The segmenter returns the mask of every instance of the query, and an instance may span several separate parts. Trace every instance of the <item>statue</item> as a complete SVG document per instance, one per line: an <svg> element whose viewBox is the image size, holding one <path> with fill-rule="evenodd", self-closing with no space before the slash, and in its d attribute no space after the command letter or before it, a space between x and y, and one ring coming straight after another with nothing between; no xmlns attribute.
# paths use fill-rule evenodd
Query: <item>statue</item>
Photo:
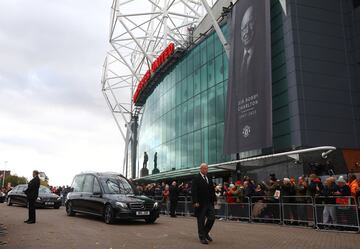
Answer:
<svg viewBox="0 0 360 249"><path fill-rule="evenodd" d="M154 169L152 170L152 174L156 174L160 173L159 169L157 167L157 152L155 152L154 157Z"/></svg>
<svg viewBox="0 0 360 249"><path fill-rule="evenodd" d="M147 168L148 156L146 152L144 152L143 167L141 170L140 175L140 177L143 177L148 175L149 173L148 169Z"/></svg>

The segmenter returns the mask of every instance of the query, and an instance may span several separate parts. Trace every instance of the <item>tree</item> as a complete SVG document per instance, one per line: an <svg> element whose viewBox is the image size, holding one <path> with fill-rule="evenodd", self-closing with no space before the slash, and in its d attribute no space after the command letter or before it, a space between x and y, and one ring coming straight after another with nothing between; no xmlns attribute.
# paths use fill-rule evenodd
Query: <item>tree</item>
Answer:
<svg viewBox="0 0 360 249"><path fill-rule="evenodd" d="M6 176L5 181L5 186L4 184L5 188L10 181L12 187L19 185L20 184L25 184L29 181L24 177L20 177L16 175L9 175L11 176Z"/></svg>

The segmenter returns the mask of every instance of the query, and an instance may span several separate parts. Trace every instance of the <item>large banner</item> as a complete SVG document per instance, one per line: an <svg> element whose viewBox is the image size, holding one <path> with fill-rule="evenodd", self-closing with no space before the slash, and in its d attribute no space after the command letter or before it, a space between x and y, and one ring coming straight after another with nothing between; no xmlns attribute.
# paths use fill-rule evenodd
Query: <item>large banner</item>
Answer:
<svg viewBox="0 0 360 249"><path fill-rule="evenodd" d="M270 10L269 1L255 0L238 0L233 7L229 25L231 30L231 36L229 40L231 45L229 64L229 75L225 121L224 152L227 154L237 153L254 149L260 149L272 146L272 112L271 71Z"/></svg>

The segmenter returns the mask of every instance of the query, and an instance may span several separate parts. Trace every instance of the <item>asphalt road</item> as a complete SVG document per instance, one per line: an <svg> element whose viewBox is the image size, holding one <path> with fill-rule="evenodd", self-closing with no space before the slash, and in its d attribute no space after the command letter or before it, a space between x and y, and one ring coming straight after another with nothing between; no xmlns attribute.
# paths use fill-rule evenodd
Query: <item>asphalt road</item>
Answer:
<svg viewBox="0 0 360 249"><path fill-rule="evenodd" d="M50 209L43 209L37 210L38 224L24 224L23 220L27 219L27 208L13 206L9 207L0 203L0 223L6 226L8 234L0 237L0 241L6 241L7 245L0 248L17 249L94 249L116 249L120 248L137 249L155 248L160 249L179 249L216 248L221 249L240 248L253 249L257 248L292 249L316 248L337 249L358 249L360 244L360 234L328 232L321 232L306 228L298 228L275 225L242 223L217 221L212 231L213 242L208 245L201 245L197 239L196 222L195 218L171 218L163 216L154 224L146 224L142 221L121 222L111 225L105 224L101 219L83 215L77 215L73 217L66 216L64 208L58 210Z"/></svg>

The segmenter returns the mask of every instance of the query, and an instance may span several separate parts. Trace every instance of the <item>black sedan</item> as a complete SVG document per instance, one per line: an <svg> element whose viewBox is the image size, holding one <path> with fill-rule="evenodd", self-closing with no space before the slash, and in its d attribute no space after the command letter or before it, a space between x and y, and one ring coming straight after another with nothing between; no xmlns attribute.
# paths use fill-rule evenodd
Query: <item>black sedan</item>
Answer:
<svg viewBox="0 0 360 249"><path fill-rule="evenodd" d="M40 186L39 192L39 196L36 201L36 207L41 207L43 208L48 207L52 207L58 210L61 205L61 198L57 195L52 193L48 188L44 186ZM22 185L18 185L11 190L8 194L7 204L10 206L13 204L15 204L23 206L27 206L27 200L26 196L24 192L27 188L27 184L20 184Z"/></svg>

